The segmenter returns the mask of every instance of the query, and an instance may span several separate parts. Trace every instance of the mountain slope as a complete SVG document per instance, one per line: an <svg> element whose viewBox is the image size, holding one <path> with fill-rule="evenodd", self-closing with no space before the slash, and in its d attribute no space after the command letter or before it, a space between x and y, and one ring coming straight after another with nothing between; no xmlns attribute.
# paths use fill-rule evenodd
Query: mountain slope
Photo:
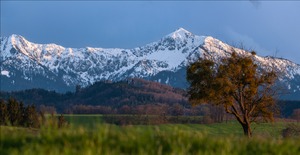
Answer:
<svg viewBox="0 0 300 155"><path fill-rule="evenodd" d="M137 77L156 81L176 87L186 88L187 84L185 78L185 69L188 63L193 61L200 56L205 56L217 60L225 56L229 56L233 50L241 54L250 54L248 52L235 48L212 37L202 36L195 35L182 28L181 28L157 41L144 46L131 49L123 49L113 48L109 49L88 47L84 48L67 48L54 44L38 44L27 41L24 37L17 35L1 38L1 90L20 90L30 88L43 88L60 92L73 91L76 85L87 86L97 81L104 80L118 81L133 77ZM256 62L263 68L273 67L284 75L279 79L292 93L299 93L300 89L300 66L288 60L271 57L264 57L256 56Z"/></svg>

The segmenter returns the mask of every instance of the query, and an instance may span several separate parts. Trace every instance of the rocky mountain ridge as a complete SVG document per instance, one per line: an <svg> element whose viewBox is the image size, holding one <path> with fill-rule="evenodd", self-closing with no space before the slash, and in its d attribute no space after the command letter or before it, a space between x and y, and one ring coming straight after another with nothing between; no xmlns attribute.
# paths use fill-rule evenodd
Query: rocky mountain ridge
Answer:
<svg viewBox="0 0 300 155"><path fill-rule="evenodd" d="M68 48L53 44L38 44L30 42L20 35L13 35L1 38L1 90L9 91L33 88L42 88L62 92L75 90L75 85L80 85L84 87L99 81L117 81L124 80L128 78L142 78L170 85L174 87L186 88L188 85L185 79L185 71L186 67L189 63L194 61L199 57L207 56L213 59L217 60L223 57L229 56L233 50L240 54L251 54L241 49L235 48L219 40L209 36L197 36L182 28L180 28L175 31L167 35L158 41L148 44L144 46L131 49L109 48L110 49L88 47L82 48ZM266 68L271 67L283 74L280 80L292 93L300 93L300 65L288 60L272 57L265 57L255 56L255 61L262 68Z"/></svg>

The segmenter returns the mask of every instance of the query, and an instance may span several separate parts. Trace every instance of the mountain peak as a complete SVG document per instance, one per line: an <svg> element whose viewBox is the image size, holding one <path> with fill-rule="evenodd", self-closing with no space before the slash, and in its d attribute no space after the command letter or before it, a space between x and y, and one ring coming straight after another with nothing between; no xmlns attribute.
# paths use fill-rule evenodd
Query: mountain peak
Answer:
<svg viewBox="0 0 300 155"><path fill-rule="evenodd" d="M9 39L13 45L15 45L19 43L21 41L22 41L26 40L27 41L24 37L20 35L14 34L12 34L9 38Z"/></svg>
<svg viewBox="0 0 300 155"><path fill-rule="evenodd" d="M188 31L183 28L179 28L177 29L173 32L166 36L173 38L174 39L179 39L186 38L186 36L194 35L192 33Z"/></svg>
<svg viewBox="0 0 300 155"><path fill-rule="evenodd" d="M13 34L9 37L14 40L19 39L26 39L22 36L17 34Z"/></svg>
<svg viewBox="0 0 300 155"><path fill-rule="evenodd" d="M187 33L192 33L190 32L185 29L181 27L179 28L174 32L178 32L178 33L182 32Z"/></svg>

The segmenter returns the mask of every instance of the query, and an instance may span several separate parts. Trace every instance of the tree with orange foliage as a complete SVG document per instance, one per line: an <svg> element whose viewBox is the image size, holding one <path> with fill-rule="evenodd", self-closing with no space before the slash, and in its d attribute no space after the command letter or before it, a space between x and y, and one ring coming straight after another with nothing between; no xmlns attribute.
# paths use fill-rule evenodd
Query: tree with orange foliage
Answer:
<svg viewBox="0 0 300 155"><path fill-rule="evenodd" d="M190 64L187 69L187 79L190 84L188 91L189 96L189 100L193 105L204 104L206 103L216 105L222 105L227 113L234 115L237 120L241 125L246 136L251 137L252 133L251 127L251 123L256 121L260 118L269 121L273 121L273 114L275 111L275 101L274 97L277 91L272 88L277 78L277 74L271 69L267 69L259 70L253 59L255 52L252 52L247 56L238 55L234 50L230 57L226 57L221 59L220 63L217 63L208 58L200 58L195 62Z"/></svg>

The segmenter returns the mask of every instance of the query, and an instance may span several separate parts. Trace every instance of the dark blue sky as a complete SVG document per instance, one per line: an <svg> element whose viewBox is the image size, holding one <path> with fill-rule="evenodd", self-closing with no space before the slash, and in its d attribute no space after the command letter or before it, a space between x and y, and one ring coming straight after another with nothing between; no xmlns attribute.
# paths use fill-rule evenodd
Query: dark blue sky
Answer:
<svg viewBox="0 0 300 155"><path fill-rule="evenodd" d="M300 64L300 2L294 1L287 2L281 1L268 1L256 2L244 1L240 2L236 1L227 1L223 2L217 1L212 2L206 1L193 1L187 2L183 1L145 2L139 2L129 1L121 2L89 1L91 2L75 1L55 2L43 1L35 2L5 1L1 1L1 36L8 36L12 34L20 34L30 41L38 43L54 43L68 47L108 47L131 48L144 45L157 40L178 28L182 27L195 34L200 35L209 35L231 44L232 43L236 44L243 42L246 47L257 50L259 55L275 55L292 60Z"/></svg>

